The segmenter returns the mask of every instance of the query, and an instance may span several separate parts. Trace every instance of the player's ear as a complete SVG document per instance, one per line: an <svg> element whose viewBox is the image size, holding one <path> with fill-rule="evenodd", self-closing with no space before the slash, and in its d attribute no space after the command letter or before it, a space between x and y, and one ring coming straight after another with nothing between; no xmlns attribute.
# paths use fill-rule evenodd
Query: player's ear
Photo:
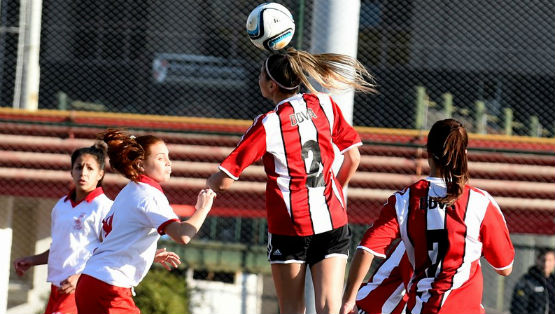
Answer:
<svg viewBox="0 0 555 314"><path fill-rule="evenodd" d="M144 168L142 160L141 162L140 160L137 164L137 168L138 168L140 172L144 173L145 169Z"/></svg>
<svg viewBox="0 0 555 314"><path fill-rule="evenodd" d="M99 172L97 176L97 181L100 181L104 175L105 171L104 173L104 170L99 170Z"/></svg>

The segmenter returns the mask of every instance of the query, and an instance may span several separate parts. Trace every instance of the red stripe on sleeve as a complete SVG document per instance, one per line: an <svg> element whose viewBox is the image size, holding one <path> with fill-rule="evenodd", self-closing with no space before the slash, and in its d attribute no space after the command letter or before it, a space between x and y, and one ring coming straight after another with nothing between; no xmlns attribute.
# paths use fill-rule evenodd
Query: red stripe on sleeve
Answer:
<svg viewBox="0 0 555 314"><path fill-rule="evenodd" d="M173 219L167 220L167 221L163 223L157 228L157 232L161 235L164 235L165 233L165 229L170 223L175 222L180 222L180 220L175 218Z"/></svg>

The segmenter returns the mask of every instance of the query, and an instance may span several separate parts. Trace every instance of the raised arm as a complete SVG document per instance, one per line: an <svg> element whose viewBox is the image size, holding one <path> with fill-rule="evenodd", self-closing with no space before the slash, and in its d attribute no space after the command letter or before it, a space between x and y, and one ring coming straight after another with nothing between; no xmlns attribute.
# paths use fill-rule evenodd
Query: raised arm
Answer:
<svg viewBox="0 0 555 314"><path fill-rule="evenodd" d="M228 189L232 184L235 181L222 171L221 170L209 177L206 182L206 186L213 190L217 192L221 192Z"/></svg>
<svg viewBox="0 0 555 314"><path fill-rule="evenodd" d="M165 229L165 233L176 242L182 244L188 244L198 231L206 218L212 206L216 193L210 189L204 189L199 193L195 207L196 210L190 218L184 221L179 222L177 221L170 223Z"/></svg>

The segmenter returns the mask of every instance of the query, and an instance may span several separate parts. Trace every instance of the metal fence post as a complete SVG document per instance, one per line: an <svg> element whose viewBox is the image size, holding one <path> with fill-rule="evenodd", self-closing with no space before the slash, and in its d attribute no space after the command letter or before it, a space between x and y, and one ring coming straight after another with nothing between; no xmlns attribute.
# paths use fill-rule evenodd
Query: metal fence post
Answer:
<svg viewBox="0 0 555 314"><path fill-rule="evenodd" d="M453 95L450 93L444 93L443 96L443 101L445 114L446 118L451 118L453 114L454 110L453 103Z"/></svg>
<svg viewBox="0 0 555 314"><path fill-rule="evenodd" d="M476 116L475 120L476 126L476 132L480 134L486 134L487 118L486 110L484 101L476 101Z"/></svg>
<svg viewBox="0 0 555 314"><path fill-rule="evenodd" d="M426 97L426 91L425 87L421 86L417 86L416 89L417 94L416 99L415 125L415 129L419 130L424 129L424 128L426 124L427 102Z"/></svg>
<svg viewBox="0 0 555 314"><path fill-rule="evenodd" d="M541 135L541 125L540 125L538 116L534 115L533 115L531 116L530 117L530 124L529 135L533 137L540 137Z"/></svg>
<svg viewBox="0 0 555 314"><path fill-rule="evenodd" d="M504 131L505 135L512 135L513 121L513 110L510 108L504 108Z"/></svg>

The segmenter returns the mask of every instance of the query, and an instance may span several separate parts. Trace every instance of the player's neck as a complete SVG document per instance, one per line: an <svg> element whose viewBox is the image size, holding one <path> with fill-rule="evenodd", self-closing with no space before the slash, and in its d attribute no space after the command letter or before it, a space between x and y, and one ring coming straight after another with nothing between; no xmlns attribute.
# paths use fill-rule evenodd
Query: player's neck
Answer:
<svg viewBox="0 0 555 314"><path fill-rule="evenodd" d="M284 100L291 97L295 95L297 93L283 93L277 92L273 95L272 100L275 105L276 105L283 101Z"/></svg>
<svg viewBox="0 0 555 314"><path fill-rule="evenodd" d="M78 189L76 189L74 193L74 197L75 197L74 201L77 203L81 202L81 201L87 197L87 195L92 191L86 191Z"/></svg>
<svg viewBox="0 0 555 314"><path fill-rule="evenodd" d="M429 176L432 177L440 177L440 173L439 169L436 165L433 159L432 158L428 158L428 161L430 168Z"/></svg>

